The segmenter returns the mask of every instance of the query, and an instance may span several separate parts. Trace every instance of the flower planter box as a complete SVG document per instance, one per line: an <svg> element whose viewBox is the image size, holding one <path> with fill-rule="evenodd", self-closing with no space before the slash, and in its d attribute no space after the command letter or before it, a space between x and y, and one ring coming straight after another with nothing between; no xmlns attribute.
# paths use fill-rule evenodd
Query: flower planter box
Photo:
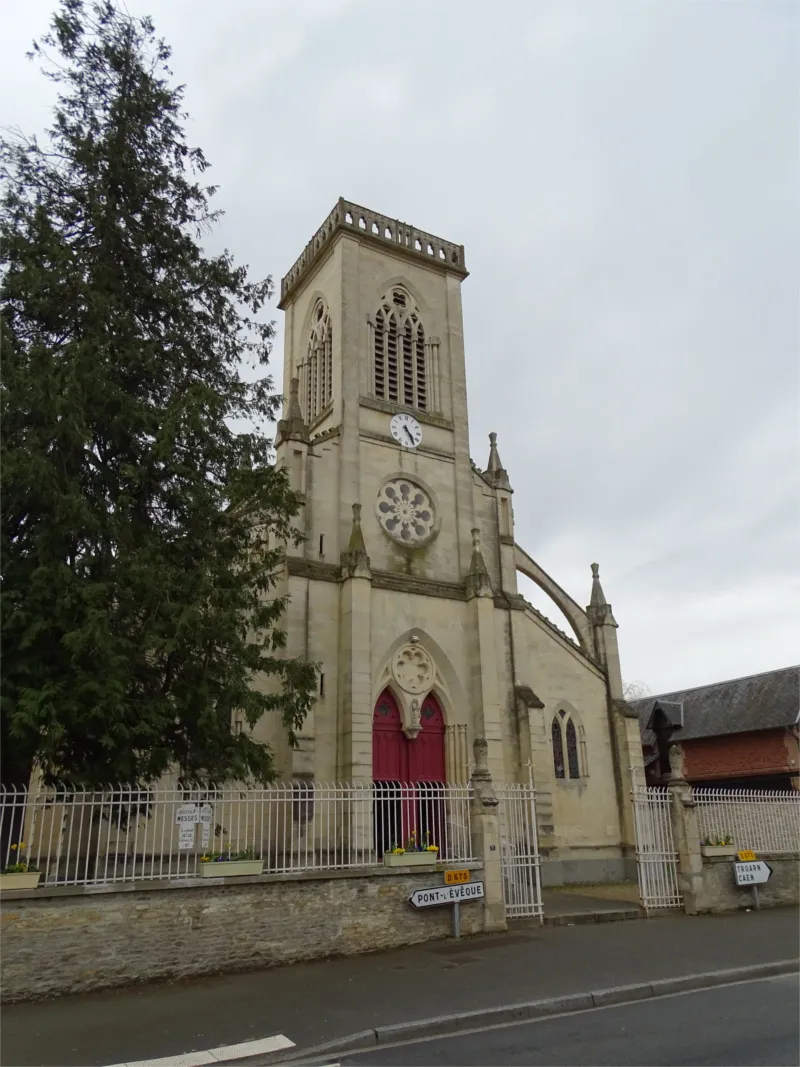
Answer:
<svg viewBox="0 0 800 1067"><path fill-rule="evenodd" d="M708 857L735 857L737 850L737 845L701 845L701 851L702 855Z"/></svg>
<svg viewBox="0 0 800 1067"><path fill-rule="evenodd" d="M199 865L201 877L207 878L222 877L250 876L263 874L263 860L238 860L234 861L203 862Z"/></svg>
<svg viewBox="0 0 800 1067"><path fill-rule="evenodd" d="M438 851L436 852L407 852L399 854L385 853L383 859L383 865L391 867L426 866L433 867L438 861Z"/></svg>
<svg viewBox="0 0 800 1067"><path fill-rule="evenodd" d="M33 872L20 872L0 874L0 891L7 890L35 889L38 885L41 877L41 872L35 871Z"/></svg>

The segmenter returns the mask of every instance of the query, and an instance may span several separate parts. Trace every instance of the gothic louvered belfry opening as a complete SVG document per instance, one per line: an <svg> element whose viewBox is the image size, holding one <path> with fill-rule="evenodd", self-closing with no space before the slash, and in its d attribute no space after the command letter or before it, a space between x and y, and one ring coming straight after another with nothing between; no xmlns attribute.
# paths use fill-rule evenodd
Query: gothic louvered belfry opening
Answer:
<svg viewBox="0 0 800 1067"><path fill-rule="evenodd" d="M425 330L418 311L410 297L403 289L395 288L385 296L375 315L374 326L374 394L379 399L408 406L424 411L430 410L430 388Z"/></svg>
<svg viewBox="0 0 800 1067"><path fill-rule="evenodd" d="M303 398L305 420L310 423L325 410L332 397L332 331L330 311L321 299L314 308L306 362L301 365L301 394Z"/></svg>

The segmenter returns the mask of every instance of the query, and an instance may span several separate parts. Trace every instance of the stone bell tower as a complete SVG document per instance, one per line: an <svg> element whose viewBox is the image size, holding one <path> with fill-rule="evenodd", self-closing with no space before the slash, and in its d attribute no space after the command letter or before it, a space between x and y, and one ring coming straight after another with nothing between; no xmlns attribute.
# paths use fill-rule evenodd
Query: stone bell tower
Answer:
<svg viewBox="0 0 800 1067"><path fill-rule="evenodd" d="M289 589L294 621L290 642L323 665L323 691L294 758L294 770L320 768L321 704L326 704L327 754L335 743L336 758L322 757L332 776L370 778L375 672L395 639L417 626L422 648L426 631L453 624L427 597L436 593L465 602L465 582L475 557L473 474L469 456L466 383L460 286L467 274L462 247L357 205L340 200L281 283L280 307L285 313L284 380L290 384L290 400L276 440L278 462L290 470L293 486L303 497L302 545L288 550ZM405 714L403 692L397 688L401 711Z"/></svg>

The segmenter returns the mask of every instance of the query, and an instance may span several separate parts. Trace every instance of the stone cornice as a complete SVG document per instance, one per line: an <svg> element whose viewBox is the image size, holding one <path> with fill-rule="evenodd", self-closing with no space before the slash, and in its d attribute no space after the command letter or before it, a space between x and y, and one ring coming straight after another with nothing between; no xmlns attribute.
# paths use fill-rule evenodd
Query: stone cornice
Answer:
<svg viewBox="0 0 800 1067"><path fill-rule="evenodd" d="M388 434L382 434L373 432L362 427L359 430L359 436L364 439L375 441L381 444L394 449L398 449L398 443ZM442 459L450 462L454 462L454 455L450 452L429 446L422 443L413 450L415 454L420 454L434 456L438 459Z"/></svg>
<svg viewBox="0 0 800 1067"><path fill-rule="evenodd" d="M373 569L371 580L373 588L395 591L403 593L466 601L466 591L463 583L441 581L417 576ZM287 560L288 573L293 576L338 583L342 580L341 566L326 562L289 556Z"/></svg>
<svg viewBox="0 0 800 1067"><path fill-rule="evenodd" d="M464 583L453 583L416 576L383 571L373 571L372 588L390 590L410 594L429 596L463 601L467 599Z"/></svg>
<svg viewBox="0 0 800 1067"><path fill-rule="evenodd" d="M415 417L421 423L430 425L449 430L454 430L453 422L441 415L411 407L405 404L384 401L371 396L359 395L359 404L364 407L391 415L400 412L413 411Z"/></svg>
<svg viewBox="0 0 800 1067"><path fill-rule="evenodd" d="M468 598L465 582L449 582L412 575L372 569L371 584L373 588L407 594L433 597L466 602ZM513 610L527 613L562 643L567 649L604 676L602 668L562 631L520 596L510 596L504 593L498 593L493 596L494 607L503 610ZM298 557L288 556L286 562L289 575L314 580L338 583L344 580L341 565Z"/></svg>
<svg viewBox="0 0 800 1067"><path fill-rule="evenodd" d="M337 425L318 433L311 438L310 443L312 447L325 441L337 436L341 433L341 425Z"/></svg>
<svg viewBox="0 0 800 1067"><path fill-rule="evenodd" d="M289 556L286 561L289 575L318 580L338 583L341 579L341 565L296 557Z"/></svg>
<svg viewBox="0 0 800 1067"><path fill-rule="evenodd" d="M375 245L410 259L420 265L438 271L455 274L462 279L468 276L465 264L464 247L445 240L411 226L340 198L335 206L281 282L281 295L278 307L283 311L293 292L311 274L319 260L327 253L338 233L342 232L358 240Z"/></svg>

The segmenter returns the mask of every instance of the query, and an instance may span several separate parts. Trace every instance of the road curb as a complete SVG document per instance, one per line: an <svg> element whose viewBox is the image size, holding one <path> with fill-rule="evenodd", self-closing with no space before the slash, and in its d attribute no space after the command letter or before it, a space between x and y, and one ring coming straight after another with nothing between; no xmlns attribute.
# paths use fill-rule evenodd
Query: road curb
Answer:
<svg viewBox="0 0 800 1067"><path fill-rule="evenodd" d="M790 959L614 987L591 992L565 995L499 1007L446 1015L368 1029L310 1047L279 1055L261 1063L285 1063L312 1060L330 1053L359 1052L378 1046L411 1039L437 1036L475 1028L536 1019L558 1014L583 1011L601 1007L628 1003L695 989L703 989L735 982L795 973L800 969L800 958Z"/></svg>

